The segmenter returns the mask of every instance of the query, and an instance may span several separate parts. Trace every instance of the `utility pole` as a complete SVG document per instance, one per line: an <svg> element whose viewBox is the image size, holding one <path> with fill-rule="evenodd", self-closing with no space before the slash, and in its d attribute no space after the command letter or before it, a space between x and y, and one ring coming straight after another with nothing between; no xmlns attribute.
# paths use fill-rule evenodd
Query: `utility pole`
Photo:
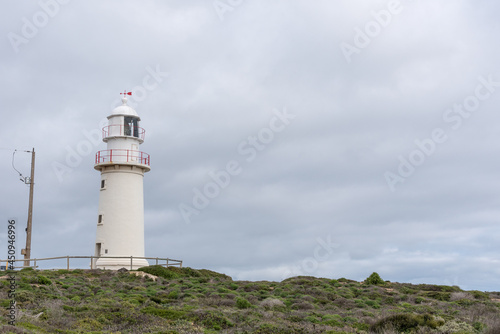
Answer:
<svg viewBox="0 0 500 334"><path fill-rule="evenodd" d="M30 186L29 199L28 218L26 232L27 232L26 241L26 249L22 250L22 254L24 254L24 267L30 267L31 247L32 221L33 205L34 182L35 160L35 152L34 147L31 152L32 153L31 164Z"/></svg>

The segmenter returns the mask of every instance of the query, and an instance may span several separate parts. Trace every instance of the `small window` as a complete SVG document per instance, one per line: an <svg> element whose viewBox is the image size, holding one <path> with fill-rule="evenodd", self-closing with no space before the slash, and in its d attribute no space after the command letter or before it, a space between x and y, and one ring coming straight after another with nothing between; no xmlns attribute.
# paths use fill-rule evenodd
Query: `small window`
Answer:
<svg viewBox="0 0 500 334"><path fill-rule="evenodd" d="M105 249L105 254L108 254L108 249Z"/></svg>
<svg viewBox="0 0 500 334"><path fill-rule="evenodd" d="M104 189L105 187L105 180L103 180L105 179L101 180L101 189Z"/></svg>
<svg viewBox="0 0 500 334"><path fill-rule="evenodd" d="M102 224L103 216L101 213L98 217L98 224Z"/></svg>

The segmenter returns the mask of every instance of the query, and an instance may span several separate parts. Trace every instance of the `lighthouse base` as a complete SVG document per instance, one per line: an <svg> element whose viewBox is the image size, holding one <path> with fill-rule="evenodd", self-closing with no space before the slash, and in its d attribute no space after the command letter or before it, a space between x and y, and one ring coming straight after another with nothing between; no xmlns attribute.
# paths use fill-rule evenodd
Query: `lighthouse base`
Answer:
<svg viewBox="0 0 500 334"><path fill-rule="evenodd" d="M141 267L150 266L146 259L142 259L132 258L134 259L126 258L98 258L95 262L94 268L98 269L117 270L124 268L128 270L136 270Z"/></svg>

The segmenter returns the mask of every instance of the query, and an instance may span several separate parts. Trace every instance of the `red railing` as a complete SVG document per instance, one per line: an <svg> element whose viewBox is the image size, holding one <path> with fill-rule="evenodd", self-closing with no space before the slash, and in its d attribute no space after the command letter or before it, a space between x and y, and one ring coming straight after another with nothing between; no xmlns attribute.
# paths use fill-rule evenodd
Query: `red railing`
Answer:
<svg viewBox="0 0 500 334"><path fill-rule="evenodd" d="M118 125L111 125L105 126L102 130L102 138L106 138L112 136L129 136L138 138L142 140L144 140L145 136L145 131L143 128L139 127L133 127L121 125L116 124Z"/></svg>
<svg viewBox="0 0 500 334"><path fill-rule="evenodd" d="M100 151L96 153L95 163L97 164L109 162L132 162L150 166L150 155L146 153L140 151L121 149L112 149L110 150L106 150Z"/></svg>

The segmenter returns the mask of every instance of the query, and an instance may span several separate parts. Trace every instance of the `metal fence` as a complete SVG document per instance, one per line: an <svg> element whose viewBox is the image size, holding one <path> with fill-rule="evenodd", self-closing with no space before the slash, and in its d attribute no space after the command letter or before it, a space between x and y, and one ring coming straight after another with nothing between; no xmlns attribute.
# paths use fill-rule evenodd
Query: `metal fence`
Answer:
<svg viewBox="0 0 500 334"><path fill-rule="evenodd" d="M30 267L34 269L39 267L40 262L47 261L51 261L63 259L66 259L66 269L69 270L70 268L70 259L90 259L90 269L96 269L95 260L102 258L129 259L130 259L130 270L133 270L133 259L140 259L151 260L155 261L155 265L159 265L168 267L173 266L177 267L182 268L182 260L169 259L169 258L140 257L128 256L130 257L107 256L62 256L60 257L56 257L33 259L26 260L24 259L18 259L13 262L20 262L29 261L29 263L33 263L33 265L27 266L14 266L14 269L20 269ZM12 262L12 260L4 260L0 259L0 268L5 266L7 269L9 266L9 262ZM63 269L61 268L47 268L50 269Z"/></svg>

